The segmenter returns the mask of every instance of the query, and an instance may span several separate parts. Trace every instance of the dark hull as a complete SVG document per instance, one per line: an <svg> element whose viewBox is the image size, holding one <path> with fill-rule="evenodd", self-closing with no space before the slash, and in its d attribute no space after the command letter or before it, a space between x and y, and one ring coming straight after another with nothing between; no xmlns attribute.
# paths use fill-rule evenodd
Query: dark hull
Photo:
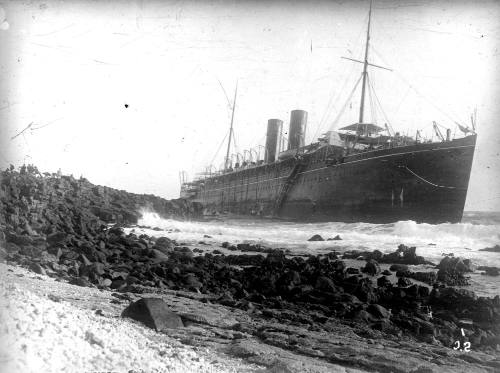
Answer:
<svg viewBox="0 0 500 373"><path fill-rule="evenodd" d="M263 216L276 215L282 218L306 221L332 221L385 223L403 220L432 223L460 222L464 207L475 146L476 135L441 143L418 144L354 154L345 158L342 163L328 164L320 151L305 156L305 164L288 190L280 206L276 210L276 202L289 175L295 164L293 159L234 172L221 176L209 178L199 185L199 189L193 200L201 203L208 214L224 212Z"/></svg>

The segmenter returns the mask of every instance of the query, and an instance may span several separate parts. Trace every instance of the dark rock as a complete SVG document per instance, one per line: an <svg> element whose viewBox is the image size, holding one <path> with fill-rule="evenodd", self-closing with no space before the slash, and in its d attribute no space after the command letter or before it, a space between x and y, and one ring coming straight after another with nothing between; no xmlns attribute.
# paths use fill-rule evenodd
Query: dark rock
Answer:
<svg viewBox="0 0 500 373"><path fill-rule="evenodd" d="M328 238L327 241L331 241L342 240L342 238L338 235L336 235L336 236L332 238Z"/></svg>
<svg viewBox="0 0 500 373"><path fill-rule="evenodd" d="M104 264L96 262L93 263L84 267L83 268L80 273L81 276L85 276L89 277L93 276L94 277L98 277L104 274L105 273L105 269Z"/></svg>
<svg viewBox="0 0 500 373"><path fill-rule="evenodd" d="M386 319L390 318L391 314L387 309L380 305L376 304L370 304L367 309L367 311L376 317L380 319Z"/></svg>
<svg viewBox="0 0 500 373"><path fill-rule="evenodd" d="M453 257L445 256L441 261L438 266L439 270L437 276L437 280L451 286L460 286L469 285L468 278L463 275L467 272L472 272L473 270L472 264L470 260L457 257Z"/></svg>
<svg viewBox="0 0 500 373"><path fill-rule="evenodd" d="M371 323L376 321L376 318L370 313L365 310L362 309L354 313L353 318L354 320L359 321L366 323Z"/></svg>
<svg viewBox="0 0 500 373"><path fill-rule="evenodd" d="M108 229L108 233L115 235L119 237L120 237L125 235L124 231L122 227L116 225Z"/></svg>
<svg viewBox="0 0 500 373"><path fill-rule="evenodd" d="M68 236L66 233L62 232L54 232L54 233L47 235L46 238L47 243L51 246L53 246L64 243L66 240Z"/></svg>
<svg viewBox="0 0 500 373"><path fill-rule="evenodd" d="M350 267L346 269L346 274L359 274L359 269Z"/></svg>
<svg viewBox="0 0 500 373"><path fill-rule="evenodd" d="M104 287L110 287L112 284L112 280L108 278L105 278L101 280L100 285Z"/></svg>
<svg viewBox="0 0 500 373"><path fill-rule="evenodd" d="M21 246L31 245L33 244L33 240L30 236L26 235L22 235L14 233L7 233L6 237L6 241Z"/></svg>
<svg viewBox="0 0 500 373"><path fill-rule="evenodd" d="M408 247L400 243L396 252L384 255L382 260L379 262L390 263L407 264L411 265L430 264L434 264L428 261L427 261L421 256L416 256L416 247Z"/></svg>
<svg viewBox="0 0 500 373"><path fill-rule="evenodd" d="M29 265L29 269L34 272L38 274L45 275L46 275L45 269L40 266L41 265L35 262L31 262Z"/></svg>
<svg viewBox="0 0 500 373"><path fill-rule="evenodd" d="M113 289L119 289L124 288L127 284L127 282L123 280L119 279L115 280L113 280L110 286Z"/></svg>
<svg viewBox="0 0 500 373"><path fill-rule="evenodd" d="M422 298L426 298L429 297L430 293L430 291L428 287L424 286L419 286L418 289L418 296Z"/></svg>
<svg viewBox="0 0 500 373"><path fill-rule="evenodd" d="M411 277L412 273L411 271L407 270L405 271L397 271L396 273L396 277L404 277L408 278Z"/></svg>
<svg viewBox="0 0 500 373"><path fill-rule="evenodd" d="M165 254L167 254L173 250L175 246L175 242L170 239L166 237L160 237L156 240L154 248L160 251Z"/></svg>
<svg viewBox="0 0 500 373"><path fill-rule="evenodd" d="M382 274L386 276L390 276L392 275L391 271L390 271L386 269L387 270L382 271Z"/></svg>
<svg viewBox="0 0 500 373"><path fill-rule="evenodd" d="M185 284L187 288L197 291L198 290L203 286L202 284L196 276L192 273L187 273L189 274L186 274L183 280L184 280L184 284Z"/></svg>
<svg viewBox="0 0 500 373"><path fill-rule="evenodd" d="M498 244L493 247L489 247L482 249L478 250L480 251L484 251L500 253L500 244L499 246Z"/></svg>
<svg viewBox="0 0 500 373"><path fill-rule="evenodd" d="M342 258L345 259L355 259L364 258L363 255L367 253L357 250L351 250L343 253Z"/></svg>
<svg viewBox="0 0 500 373"><path fill-rule="evenodd" d="M387 286L391 284L390 280L385 276L381 276L381 277L377 279L377 286L379 287L383 287Z"/></svg>
<svg viewBox="0 0 500 373"><path fill-rule="evenodd" d="M407 287L411 285L412 285L412 283L410 279L406 277L400 277L399 276L397 285L400 287Z"/></svg>
<svg viewBox="0 0 500 373"><path fill-rule="evenodd" d="M376 261L380 261L383 257L384 256L382 252L378 250L375 250L367 255L366 254L366 259L369 260L371 259Z"/></svg>
<svg viewBox="0 0 500 373"><path fill-rule="evenodd" d="M317 278L315 286L316 289L322 291L332 293L338 292L337 288L334 283L331 279L325 276L321 276Z"/></svg>
<svg viewBox="0 0 500 373"><path fill-rule="evenodd" d="M408 271L409 269L407 265L403 264L392 264L389 269L391 271L395 272L404 271Z"/></svg>
<svg viewBox="0 0 500 373"><path fill-rule="evenodd" d="M123 311L121 316L134 319L157 331L162 331L184 327L182 320L179 316L170 310L162 299L156 298L143 298L131 304Z"/></svg>
<svg viewBox="0 0 500 373"><path fill-rule="evenodd" d="M324 241L324 239L320 236L322 235L317 234L313 235L310 239L309 237L308 241Z"/></svg>
<svg viewBox="0 0 500 373"><path fill-rule="evenodd" d="M169 257L161 251L156 249L151 249L149 252L150 257L155 261L153 262L163 262L168 261Z"/></svg>
<svg viewBox="0 0 500 373"><path fill-rule="evenodd" d="M80 254L80 260L83 264L85 266L89 266L93 263L84 255L86 254Z"/></svg>
<svg viewBox="0 0 500 373"><path fill-rule="evenodd" d="M372 259L368 260L365 266L362 270L363 273L366 273L372 276L374 276L380 273L380 267L376 260Z"/></svg>
<svg viewBox="0 0 500 373"><path fill-rule="evenodd" d="M415 273L410 273L410 278L432 285L437 282L437 274L434 272L413 272Z"/></svg>
<svg viewBox="0 0 500 373"><path fill-rule="evenodd" d="M473 272L474 270L472 263L469 259L465 259L458 257L453 257L445 256L437 266L439 270L450 272L462 273L469 272Z"/></svg>
<svg viewBox="0 0 500 373"><path fill-rule="evenodd" d="M78 278L73 278L70 280L70 284L71 284L83 287L88 287L92 286L90 282L86 279L82 277L76 277Z"/></svg>
<svg viewBox="0 0 500 373"><path fill-rule="evenodd" d="M484 271L486 271L482 273L483 275L494 276L499 276L500 274L500 270L498 267L480 266L476 269Z"/></svg>
<svg viewBox="0 0 500 373"><path fill-rule="evenodd" d="M271 252L270 252L265 259L264 263L273 265L280 264L278 265L283 265L286 260L286 258L284 252L280 250L275 250Z"/></svg>

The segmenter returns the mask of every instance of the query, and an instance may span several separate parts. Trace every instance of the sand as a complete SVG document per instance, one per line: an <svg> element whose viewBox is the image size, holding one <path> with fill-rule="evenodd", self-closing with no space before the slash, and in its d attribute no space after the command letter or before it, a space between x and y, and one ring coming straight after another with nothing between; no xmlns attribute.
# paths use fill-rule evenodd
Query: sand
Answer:
<svg viewBox="0 0 500 373"><path fill-rule="evenodd" d="M121 318L108 312L82 308L82 304L99 305L99 299L109 298L109 292L102 292L96 289L78 287L55 281L45 276L37 275L21 268L0 264L0 372L7 372L200 372L231 372L256 371L259 367L245 364L241 360L218 356L209 350L197 350L193 347L184 345L165 334L158 333L131 320ZM49 295L44 289L50 289Z"/></svg>

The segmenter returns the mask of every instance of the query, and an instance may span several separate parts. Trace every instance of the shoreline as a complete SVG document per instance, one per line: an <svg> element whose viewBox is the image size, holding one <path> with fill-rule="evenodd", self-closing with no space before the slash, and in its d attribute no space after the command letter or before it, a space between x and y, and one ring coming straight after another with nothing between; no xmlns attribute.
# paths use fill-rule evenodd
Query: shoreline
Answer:
<svg viewBox="0 0 500 373"><path fill-rule="evenodd" d="M410 271L408 265L428 263L411 248L401 245L395 252L365 251L301 256L256 244L184 245L168 238L168 232L156 232L165 236L157 238L136 232L126 234L121 226L109 226L118 216L122 226L133 228L143 201L123 191L107 190L104 194L86 181L79 182L71 178L45 178L35 175L12 171L2 175L2 203L5 220L1 222L0 258L6 267L7 279L18 286L22 281L8 274L19 266L71 288L74 295L92 288L108 295L106 301L121 305L121 312L130 303L148 296L159 297L183 319L184 328L167 332L169 336L182 335L180 343L189 345L193 342L229 357L243 359L246 364L256 364L257 369L276 369L274 357L281 356L282 371L301 371L298 367L305 363L310 371L353 371L357 370L406 372L477 371L492 372L500 368L500 298L477 297L472 291L442 284L462 284L471 268L467 260L445 257L438 266L437 276ZM157 205L181 217L191 210L189 206L178 206L173 202L157 200ZM192 303L189 316L178 309L179 299ZM454 351L456 341L471 343L471 351ZM219 314L218 322L207 320L208 311ZM219 341L206 342L207 328ZM228 324L224 322L236 316L238 321Z"/></svg>

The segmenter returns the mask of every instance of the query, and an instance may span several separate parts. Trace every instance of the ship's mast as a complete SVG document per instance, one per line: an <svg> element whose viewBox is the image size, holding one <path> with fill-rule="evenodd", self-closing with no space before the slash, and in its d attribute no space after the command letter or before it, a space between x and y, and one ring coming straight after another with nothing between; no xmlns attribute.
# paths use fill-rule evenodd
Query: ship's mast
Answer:
<svg viewBox="0 0 500 373"><path fill-rule="evenodd" d="M233 136L233 128L234 116L236 104L237 91L238 87L238 83L236 83L235 93L234 96L232 108L232 112L230 126L229 136L227 150L225 164L226 171L229 167L229 156L230 152L231 140Z"/></svg>
<svg viewBox="0 0 500 373"><path fill-rule="evenodd" d="M359 115L359 119L358 123L362 124L364 119L364 103L365 99L366 81L367 75L368 57L370 34L371 15L372 7L372 0L370 0L370 4L368 24L366 41L365 50L365 55L363 65L363 74L362 85L361 98Z"/></svg>

